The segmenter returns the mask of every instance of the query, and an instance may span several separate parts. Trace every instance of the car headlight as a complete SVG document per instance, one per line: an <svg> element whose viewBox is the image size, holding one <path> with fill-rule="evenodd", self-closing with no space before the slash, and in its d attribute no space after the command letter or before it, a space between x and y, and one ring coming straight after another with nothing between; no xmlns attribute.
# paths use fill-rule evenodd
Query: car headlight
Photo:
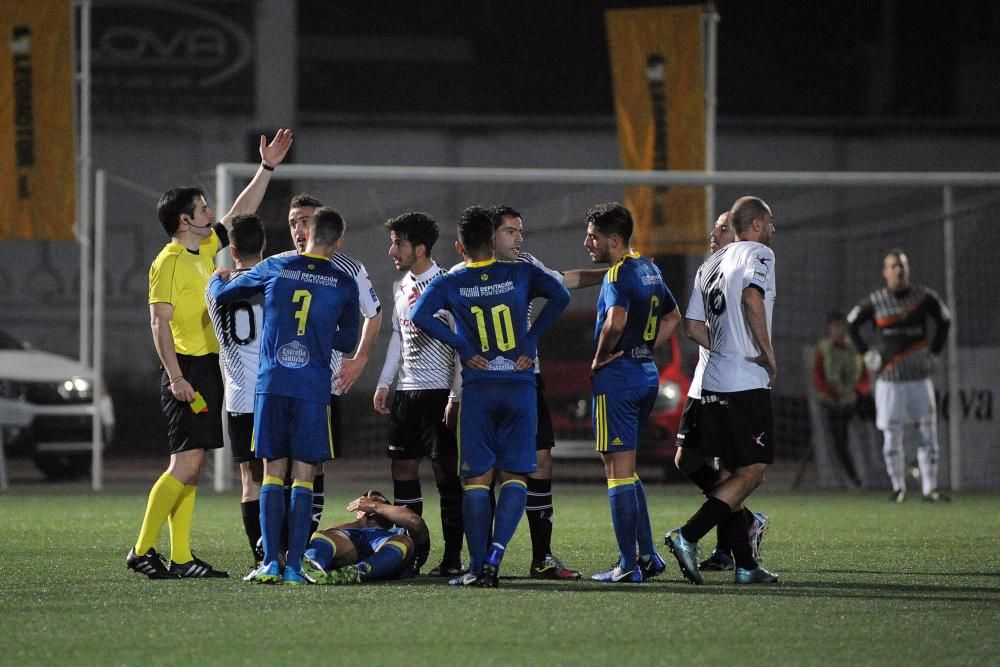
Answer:
<svg viewBox="0 0 1000 667"><path fill-rule="evenodd" d="M91 397L92 387L91 382L87 379L79 377L73 377L63 382L58 388L59 394L65 399L69 399L73 398L80 399L87 399Z"/></svg>
<svg viewBox="0 0 1000 667"><path fill-rule="evenodd" d="M682 398L679 384L675 382L667 380L659 388L653 410L664 411L674 410L681 402Z"/></svg>

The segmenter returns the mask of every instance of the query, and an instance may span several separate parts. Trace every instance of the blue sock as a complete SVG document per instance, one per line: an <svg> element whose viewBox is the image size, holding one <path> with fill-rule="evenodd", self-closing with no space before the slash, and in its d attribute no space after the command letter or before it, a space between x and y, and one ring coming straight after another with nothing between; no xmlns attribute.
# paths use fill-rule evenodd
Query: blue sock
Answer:
<svg viewBox="0 0 1000 667"><path fill-rule="evenodd" d="M392 542L387 542L368 558L354 565L361 574L360 579L364 581L384 579L392 575L403 561L406 555L406 551L402 545Z"/></svg>
<svg viewBox="0 0 1000 667"><path fill-rule="evenodd" d="M471 560L470 571L475 574L479 573L486 556L491 523L491 513L490 490L488 486L482 485L470 485L464 487L462 508L464 529Z"/></svg>
<svg viewBox="0 0 1000 667"><path fill-rule="evenodd" d="M651 556L655 551L652 532L651 523L649 516L646 497L643 486L637 474L633 474L633 478L638 506L637 529L637 534L638 552L640 556Z"/></svg>
<svg viewBox="0 0 1000 667"><path fill-rule="evenodd" d="M498 565L509 542L512 538L525 509L527 496L527 488L526 483L520 480L508 480L501 485L496 507L491 547L489 559L494 565Z"/></svg>
<svg viewBox="0 0 1000 667"><path fill-rule="evenodd" d="M313 560L325 570L330 570L334 561L335 551L335 546L328 538L314 536L307 548L304 555Z"/></svg>
<svg viewBox="0 0 1000 667"><path fill-rule="evenodd" d="M311 527L313 495L311 483L296 481L292 487L290 507L288 513L289 538L287 567L297 570L301 570L301 560L305 550Z"/></svg>
<svg viewBox="0 0 1000 667"><path fill-rule="evenodd" d="M269 477L262 483L260 494L260 521L264 554L263 562L267 564L278 560L280 549L281 535L286 511L283 480L279 478Z"/></svg>
<svg viewBox="0 0 1000 667"><path fill-rule="evenodd" d="M608 491L612 522L620 552L622 569L628 571L637 567L636 555L638 507L635 485L632 479L608 479Z"/></svg>

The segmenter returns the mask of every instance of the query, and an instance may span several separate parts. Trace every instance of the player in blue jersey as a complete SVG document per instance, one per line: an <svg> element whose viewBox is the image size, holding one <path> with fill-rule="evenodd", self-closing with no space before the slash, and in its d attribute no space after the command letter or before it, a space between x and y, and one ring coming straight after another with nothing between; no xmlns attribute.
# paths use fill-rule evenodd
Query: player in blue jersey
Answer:
<svg viewBox="0 0 1000 667"><path fill-rule="evenodd" d="M316 465L333 457L329 420L329 359L334 349L349 353L357 343L359 326L357 284L351 276L333 266L327 259L338 249L345 227L344 219L333 208L319 208L309 223L309 240L303 254L269 258L227 283L228 270L217 271L209 286L210 295L220 305L260 292L264 293L264 317L254 417L254 447L256 457L264 460L264 478L260 493L261 523L264 551L263 563L250 580L259 583L307 583L301 571L301 561L309 533L312 504L312 483ZM289 558L282 573L278 560L281 528L287 513ZM283 485L290 458L293 485L290 502L286 512Z"/></svg>
<svg viewBox="0 0 1000 667"><path fill-rule="evenodd" d="M460 583L496 587L501 559L525 509L528 474L536 470L535 441L537 418L533 364L539 335L552 324L569 302L569 293L558 280L532 264L517 262L497 262L494 256L492 215L480 206L465 209L459 222L456 249L465 257L465 266L434 280L415 303L410 319L422 330L456 349L461 359L464 394L459 418L458 437L460 453L459 472L463 479L463 522L471 560L470 571ZM533 325L529 326L528 309L535 296L548 299ZM500 491L492 523L490 493L495 470L499 471ZM452 313L458 331L452 331L437 314L443 310Z"/></svg>
<svg viewBox="0 0 1000 667"><path fill-rule="evenodd" d="M405 579L414 576L426 560L430 547L429 531L421 516L408 507L391 504L383 494L377 491L370 490L347 505L347 511L355 513L355 520L314 533L303 558L303 572L314 582L321 585L343 585L390 579Z"/></svg>
<svg viewBox="0 0 1000 667"><path fill-rule="evenodd" d="M639 583L664 571L665 565L655 550L644 490L635 470L636 451L641 427L651 412L659 388L658 371L653 359L653 349L666 341L681 319L676 303L655 264L632 250L630 242L633 230L632 215L622 204L609 203L592 206L586 214L587 230L585 245L594 263L606 263L611 267L604 279L597 305L596 350L592 363L593 419L597 450L601 455L605 467L612 521L621 557L610 570L592 575L592 580L610 583Z"/></svg>

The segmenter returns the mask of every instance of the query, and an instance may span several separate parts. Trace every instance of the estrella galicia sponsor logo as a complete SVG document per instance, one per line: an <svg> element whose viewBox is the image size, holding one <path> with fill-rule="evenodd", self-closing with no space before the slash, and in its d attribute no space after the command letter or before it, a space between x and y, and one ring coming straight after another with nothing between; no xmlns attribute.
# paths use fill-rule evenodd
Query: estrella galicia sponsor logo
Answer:
<svg viewBox="0 0 1000 667"><path fill-rule="evenodd" d="M488 369L491 371L517 371L516 362L515 362L502 356L499 356L488 362Z"/></svg>
<svg viewBox="0 0 1000 667"><path fill-rule="evenodd" d="M287 368L294 369L301 368L308 364L309 360L309 351L307 347L297 340L295 340L280 347L277 352L277 359L280 364Z"/></svg>

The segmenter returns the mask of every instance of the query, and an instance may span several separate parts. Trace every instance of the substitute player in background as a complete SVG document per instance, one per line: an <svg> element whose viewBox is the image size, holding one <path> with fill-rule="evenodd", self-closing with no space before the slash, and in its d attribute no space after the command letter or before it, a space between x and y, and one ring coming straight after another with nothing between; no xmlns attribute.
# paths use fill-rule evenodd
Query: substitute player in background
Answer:
<svg viewBox="0 0 1000 667"><path fill-rule="evenodd" d="M641 428L651 412L659 387L659 374L653 358L653 350L668 339L682 317L657 265L632 250L630 243L634 224L629 210L617 202L592 206L586 213L587 232L584 244L593 262L607 264L611 267L604 278L597 304L595 335L596 349L592 364L593 417L596 447L605 466L612 523L620 554L619 560L610 570L592 575L592 580L608 583L639 583L662 572L666 566L655 550L644 489L635 469L636 452Z"/></svg>
<svg viewBox="0 0 1000 667"><path fill-rule="evenodd" d="M275 167L283 160L292 143L292 130L280 129L269 144L265 136L260 136L261 167L218 224L201 188L176 188L164 193L157 205L157 217L171 240L153 261L149 273L149 307L153 341L162 366L160 389L162 409L167 420L170 464L151 489L137 541L126 557L126 568L155 579L221 577L229 575L194 557L190 548L190 533L197 489L206 450L222 447L221 415L223 390L218 358L219 346L206 310L205 289L214 269L214 255L228 243L228 230L235 214L255 212L261 202ZM171 558L169 569L154 548L162 525L168 521L170 530Z"/></svg>
<svg viewBox="0 0 1000 667"><path fill-rule="evenodd" d="M347 512L355 512L355 520L314 533L303 558L303 571L314 583L322 585L344 585L391 579L407 579L417 574L425 561L430 548L430 538L427 526L421 517L408 507L390 504L382 493L370 490L347 505Z"/></svg>
<svg viewBox="0 0 1000 667"><path fill-rule="evenodd" d="M882 273L886 286L871 293L850 311L847 318L850 337L871 371L875 374L876 426L884 433L883 456L893 489L890 501L901 502L905 499L904 428L909 424L916 425L919 436L917 452L924 501L932 502L950 500L938 490L938 443L934 389L930 377L937 357L944 347L950 326L950 312L936 293L927 287L910 285L909 261L903 251L896 247L884 255ZM875 342L871 347L860 334L861 327L870 320L875 330ZM935 321L934 335L928 344L928 319Z"/></svg>
<svg viewBox="0 0 1000 667"><path fill-rule="evenodd" d="M757 197L742 197L735 202L728 216L737 240L717 251L698 268L686 317L686 334L710 353L702 378L702 398L699 413L701 441L706 455L716 456L731 475L711 489L703 506L681 527L668 532L665 541L676 558L685 577L697 584L704 584L697 562L697 542L716 525L729 539L736 564L735 581L739 584L778 582L778 576L761 567L753 555L748 536L749 527L743 502L762 482L765 469L773 461L774 435L770 388L778 371L770 336L775 290L775 257L768 245L774 233L773 217L767 204Z"/></svg>
<svg viewBox="0 0 1000 667"><path fill-rule="evenodd" d="M440 563L429 572L429 576L454 577L463 574L461 556L463 538L462 515L462 487L457 464L457 444L453 424L447 424L450 398L461 381L460 366L453 348L417 328L411 321L411 307L430 283L446 272L433 259L431 253L439 235L438 223L426 214L410 211L385 222L391 240L389 254L396 269L404 275L393 287L393 310L392 331L386 357L373 399L374 408L377 413L390 416L391 423L388 446L396 504L411 508L419 517L423 508L419 466L424 457L430 458L440 500L440 513L445 552ZM390 409L388 399L389 387L395 380L396 386ZM453 324L449 313L441 313L449 325Z"/></svg>
<svg viewBox="0 0 1000 667"><path fill-rule="evenodd" d="M363 264L350 256L338 251L331 256L330 260L336 267L352 276L357 283L360 308L363 319L360 341L352 357L346 357L340 350L334 350L331 358L330 423L335 455L343 456L342 444L343 422L341 396L349 391L363 370L378 335L382 318L380 302ZM316 209L323 205L319 200L303 192L291 198L288 215L289 231L296 250L278 255L283 256L304 252L308 237L307 230L310 220ZM320 521L324 499L325 475L322 467L317 470L314 482L314 506L312 512L312 531L316 530Z"/></svg>
<svg viewBox="0 0 1000 667"><path fill-rule="evenodd" d="M263 323L263 294L254 294L221 307L207 294L208 308L219 344L225 391L225 409L227 413L227 428L234 461L239 465L241 478L241 515L256 569L263 558L261 539L259 497L262 478L262 463L252 454L253 412L259 364L260 345ZM229 249L236 268L230 275L230 280L261 262L265 241L265 230L259 218L252 214L242 214L234 217L231 231Z"/></svg>
<svg viewBox="0 0 1000 667"><path fill-rule="evenodd" d="M699 358L683 410L677 436L675 464L707 496L722 479L720 472L703 450L698 417L701 403L701 386L704 369L709 357L709 349L698 346ZM709 557L699 564L699 571L728 571L734 568L732 549L724 531L717 531L717 543ZM754 558L760 560L760 549L767 529L768 517L761 513L744 508L749 528L750 544ZM710 235L710 254L735 241L735 235L729 222L729 211L719 216Z"/></svg>
<svg viewBox="0 0 1000 667"><path fill-rule="evenodd" d="M488 210L472 206L463 212L458 227L459 242L455 245L465 258L465 267L440 277L428 286L412 310L412 321L422 330L454 347L461 356L464 398L459 418L460 472L464 480L463 520L471 561L470 572L460 582L488 587L497 587L499 566L526 505L527 475L536 469L534 442L537 429L537 411L533 368L539 336L552 324L569 302L569 294L559 281L533 265L519 262L497 262L494 256L492 218ZM535 296L548 299L533 326L529 326L528 307ZM499 471L500 489L493 521L491 515L490 489L495 470ZM456 333L437 317L440 310L448 310L456 321Z"/></svg>
<svg viewBox="0 0 1000 667"><path fill-rule="evenodd" d="M260 493L261 521L264 550L263 564L249 579L257 583L306 584L300 565L310 531L312 503L312 482L317 466L334 457L327 400L331 350L352 351L358 340L359 319L357 289L354 279L327 260L338 248L346 226L342 217L332 208L318 208L309 223L307 244L303 254L270 258L226 283L228 270L220 270L209 284L210 296L223 305L257 293L264 293L264 322L261 346L261 359L254 416L254 444L256 456L264 460L264 478ZM279 562L280 532L287 516L288 544L287 564L282 572ZM288 508L285 501L284 482L290 458L293 484Z"/></svg>

